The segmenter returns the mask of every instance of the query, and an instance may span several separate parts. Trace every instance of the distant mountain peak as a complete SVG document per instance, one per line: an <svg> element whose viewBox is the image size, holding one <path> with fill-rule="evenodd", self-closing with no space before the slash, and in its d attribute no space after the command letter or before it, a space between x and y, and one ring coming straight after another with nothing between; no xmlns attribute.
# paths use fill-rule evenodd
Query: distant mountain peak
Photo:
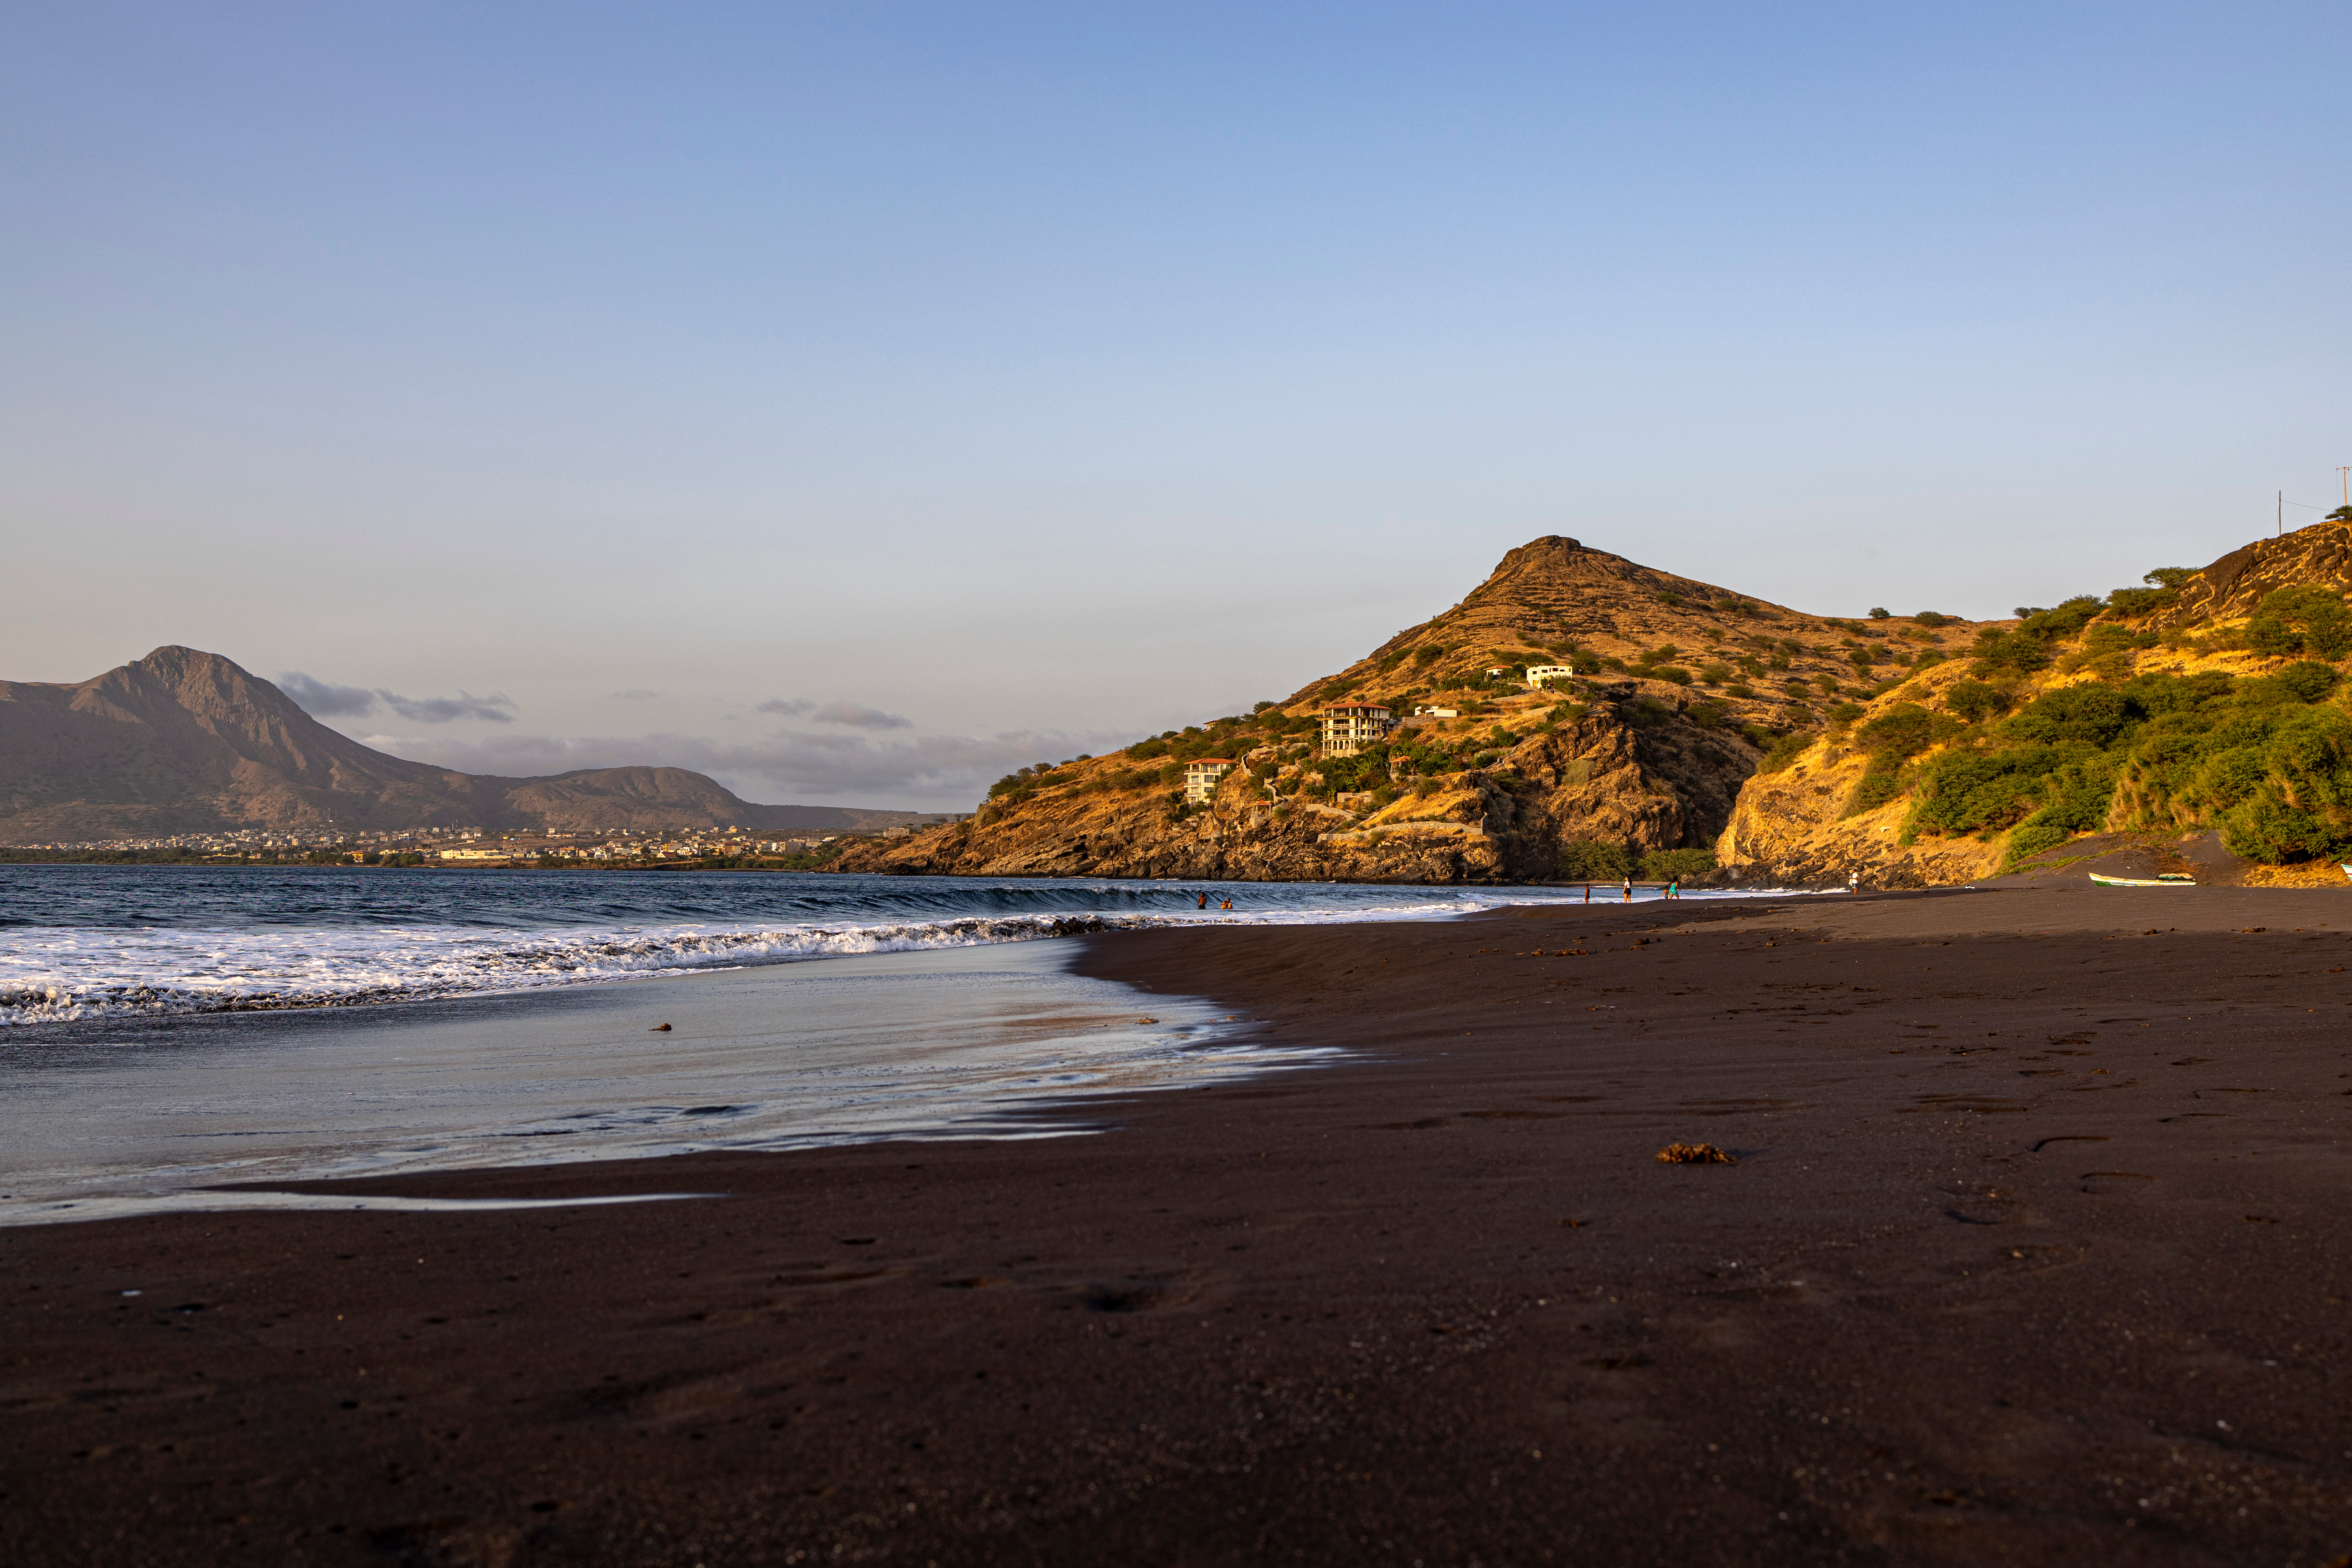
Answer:
<svg viewBox="0 0 2352 1568"><path fill-rule="evenodd" d="M490 828L687 830L735 826L769 830L877 826L921 820L923 813L749 804L702 773L656 765L575 771L553 777L500 778L471 775L387 755L318 722L276 686L222 655L180 645L162 645L140 659L79 683L0 683L0 843L157 837L254 827L296 830L465 826Z"/></svg>

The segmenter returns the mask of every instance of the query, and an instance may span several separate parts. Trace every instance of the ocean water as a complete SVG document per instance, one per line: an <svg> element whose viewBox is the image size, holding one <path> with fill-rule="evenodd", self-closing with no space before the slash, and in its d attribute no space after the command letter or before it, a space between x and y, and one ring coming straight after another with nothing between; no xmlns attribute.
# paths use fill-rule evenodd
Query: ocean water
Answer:
<svg viewBox="0 0 2352 1568"><path fill-rule="evenodd" d="M1430 918L1566 895L1561 889L1501 889L1293 883L1237 885L1101 879L912 878L742 873L0 866L0 1028L208 1012L360 1005L511 992L845 955L953 948L1203 920L1244 923Z"/></svg>
<svg viewBox="0 0 2352 1568"><path fill-rule="evenodd" d="M1070 934L1206 921L1241 925L1444 918L1518 902L1580 900L1581 890L756 874L75 867L0 867L0 1226L184 1208L355 1205L255 1188L327 1178L724 1150L778 1150L883 1138L1045 1136L1085 1131L1070 1102L1315 1066L1328 1054L1292 1048L1202 999L1158 996L1067 973Z"/></svg>

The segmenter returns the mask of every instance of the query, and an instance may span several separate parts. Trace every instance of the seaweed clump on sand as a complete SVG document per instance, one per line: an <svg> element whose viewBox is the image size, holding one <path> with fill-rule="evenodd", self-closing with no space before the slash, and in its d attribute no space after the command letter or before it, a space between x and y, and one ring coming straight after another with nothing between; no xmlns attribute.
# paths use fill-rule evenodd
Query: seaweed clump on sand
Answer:
<svg viewBox="0 0 2352 1568"><path fill-rule="evenodd" d="M1728 1164L1737 1163L1735 1156L1710 1143L1686 1143L1676 1142L1659 1151L1655 1157L1658 1163L1689 1164Z"/></svg>

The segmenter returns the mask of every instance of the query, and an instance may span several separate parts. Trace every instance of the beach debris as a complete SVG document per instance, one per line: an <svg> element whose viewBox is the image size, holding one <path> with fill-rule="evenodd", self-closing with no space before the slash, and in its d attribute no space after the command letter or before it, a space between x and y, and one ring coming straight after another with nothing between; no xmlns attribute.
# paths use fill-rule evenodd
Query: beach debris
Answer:
<svg viewBox="0 0 2352 1568"><path fill-rule="evenodd" d="M1686 1143L1676 1142L1659 1151L1655 1157L1657 1163L1703 1164L1737 1163L1735 1156L1710 1143Z"/></svg>
<svg viewBox="0 0 2352 1568"><path fill-rule="evenodd" d="M673 1027L668 1023L665 1023L653 1028L648 1032L669 1032Z"/></svg>
<svg viewBox="0 0 2352 1568"><path fill-rule="evenodd" d="M1137 1025L1154 1025L1160 1021L1157 1018L1150 1016L1142 1016L1136 1019Z"/></svg>

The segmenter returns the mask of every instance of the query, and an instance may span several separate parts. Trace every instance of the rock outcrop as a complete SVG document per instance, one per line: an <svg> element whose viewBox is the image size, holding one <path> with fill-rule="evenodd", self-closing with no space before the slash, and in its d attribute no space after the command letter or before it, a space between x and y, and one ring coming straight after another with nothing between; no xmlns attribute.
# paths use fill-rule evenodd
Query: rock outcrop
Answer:
<svg viewBox="0 0 2352 1568"><path fill-rule="evenodd" d="M1443 779L1438 788L1370 811L1269 798L1256 775L1229 773L1208 809L1178 816L1159 790L1139 794L1089 788L1098 770L1071 767L1066 782L1015 809L853 849L836 864L841 870L982 876L1084 876L1251 880L1478 883L1552 878L1565 839L1595 837L1643 848L1674 847L1710 840L1728 817L1738 779L1753 768L1758 752L1744 738L1673 719L1638 729L1612 713L1592 711L1520 742L1486 766Z"/></svg>
<svg viewBox="0 0 2352 1568"><path fill-rule="evenodd" d="M2266 595L2290 586L2315 586L2341 593L2352 592L2352 524L2325 521L2278 537L2260 539L2217 560L2180 585L2175 601L2149 616L2149 624L2160 629L2245 618Z"/></svg>

